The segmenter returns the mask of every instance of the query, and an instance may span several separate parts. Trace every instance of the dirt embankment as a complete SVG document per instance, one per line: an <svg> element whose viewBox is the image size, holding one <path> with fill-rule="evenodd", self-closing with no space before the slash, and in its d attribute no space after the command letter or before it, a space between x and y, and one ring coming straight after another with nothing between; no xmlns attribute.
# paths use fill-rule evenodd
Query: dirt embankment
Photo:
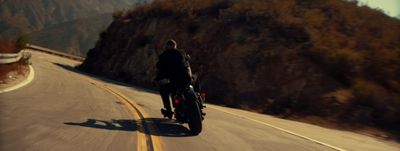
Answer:
<svg viewBox="0 0 400 151"><path fill-rule="evenodd" d="M4 64L0 64L0 89L5 88L9 86L19 82L24 79L28 75L29 71L29 67L28 67L30 56L30 54L28 54L24 53L22 58L18 61L13 63ZM16 42L11 40L0 39L0 53L18 53L18 46Z"/></svg>

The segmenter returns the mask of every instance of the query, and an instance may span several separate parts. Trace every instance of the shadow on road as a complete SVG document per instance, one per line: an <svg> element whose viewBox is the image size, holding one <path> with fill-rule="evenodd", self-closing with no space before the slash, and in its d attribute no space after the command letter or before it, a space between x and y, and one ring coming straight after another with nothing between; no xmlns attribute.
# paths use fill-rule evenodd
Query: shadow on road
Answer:
<svg viewBox="0 0 400 151"><path fill-rule="evenodd" d="M88 119L87 121L83 122L77 122L79 123L71 122L66 122L63 124L77 126L81 126L85 127L101 129L110 130L129 131L136 131L137 129L137 124L132 120L115 120L107 121L92 119Z"/></svg>
<svg viewBox="0 0 400 151"><path fill-rule="evenodd" d="M84 122L65 122L64 125L79 126L93 128L108 130L130 131L134 131L138 130L148 135L164 136L171 137L186 137L193 136L187 128L181 124L174 121L162 118L147 118L141 121L129 120L116 120L106 121L102 120L90 119ZM150 93L159 93L155 91L138 87L120 82L107 79L79 71L72 66L58 63L52 63L58 66L69 71L88 76L92 77L105 82L124 86L132 88L138 91L142 91ZM158 129L150 132L147 130L145 130L149 128L138 128L139 123L143 123L144 121L147 125L154 126Z"/></svg>
<svg viewBox="0 0 400 151"><path fill-rule="evenodd" d="M87 119L86 121L82 122L67 122L63 123L66 125L77 126L92 128L108 130L123 131L135 131L139 130L139 131L148 135L164 136L169 137L186 137L193 136L187 128L183 126L183 125L171 120L160 118L147 118L141 121L129 120L114 120L114 119L109 121L93 119ZM157 130L151 130L150 132L144 128L143 129L137 127L141 124L138 123L142 123L145 122L147 126L155 126Z"/></svg>
<svg viewBox="0 0 400 151"><path fill-rule="evenodd" d="M181 124L172 120L167 119L163 118L147 118L145 120L148 126L149 125L154 125L157 127L157 131L152 133L151 135L163 136L174 137L184 137L195 136L191 134L190 130Z"/></svg>

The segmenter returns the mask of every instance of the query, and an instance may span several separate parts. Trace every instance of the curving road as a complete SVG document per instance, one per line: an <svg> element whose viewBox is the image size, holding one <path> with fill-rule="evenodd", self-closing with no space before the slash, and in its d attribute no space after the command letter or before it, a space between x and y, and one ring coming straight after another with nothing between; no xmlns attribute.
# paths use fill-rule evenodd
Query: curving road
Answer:
<svg viewBox="0 0 400 151"><path fill-rule="evenodd" d="M210 105L204 110L207 114L204 124L203 132L198 136L190 136L186 125L181 125L161 118L159 111L162 105L159 95L152 91L111 81L99 79L82 74L72 69L78 62L47 54L32 51L33 56L32 60L36 75L34 81L28 85L20 89L0 95L0 151L19 150L48 151L68 151L72 150L79 151L97 151L108 150L113 151L136 150L193 151L211 151L216 150L243 151L258 150L265 151L294 150L298 151L353 150L383 150L387 151L400 150L400 145L396 142L380 140L375 138L346 131L341 131L298 122L280 119L265 115L223 107Z"/></svg>

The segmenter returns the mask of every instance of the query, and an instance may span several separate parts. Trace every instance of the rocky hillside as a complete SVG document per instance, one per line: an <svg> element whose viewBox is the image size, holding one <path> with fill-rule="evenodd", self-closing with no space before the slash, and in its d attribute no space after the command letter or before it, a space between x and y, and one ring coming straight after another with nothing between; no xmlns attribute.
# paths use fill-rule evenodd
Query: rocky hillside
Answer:
<svg viewBox="0 0 400 151"><path fill-rule="evenodd" d="M178 42L178 47L186 50L191 56L193 69L200 77L211 102L273 114L298 115L316 115L345 121L389 127L400 124L400 76L400 21L385 15L381 12L365 6L359 7L356 2L337 0L273 0L269 1L259 0L217 0L194 0L189 2L182 0L167 0L145 5L120 16L102 34L95 47L88 52L87 59L79 68L88 72L151 88L155 74L155 64L166 40L172 38Z"/></svg>
<svg viewBox="0 0 400 151"><path fill-rule="evenodd" d="M132 8L135 3L144 3L146 0L86 0L82 1L60 0L2 0L0 3L0 38L14 38L19 35L24 34L29 34L31 38L30 38L35 44L58 49L64 51L75 51L80 54L81 49L85 55L88 47L92 47L94 45L93 41L97 40L98 33L111 23L111 13L119 10ZM67 45L54 47L56 42L58 44L62 42L71 45ZM72 37L79 38L81 44L76 44L76 39L72 39ZM82 30L84 29L88 29L88 25L93 27L88 30ZM63 41L69 39L64 37L69 37L72 41ZM107 16L99 17L97 16L107 14ZM86 35L96 35L90 38ZM55 42L47 42L55 40ZM80 29L79 33L76 31ZM95 39L91 38L96 37Z"/></svg>

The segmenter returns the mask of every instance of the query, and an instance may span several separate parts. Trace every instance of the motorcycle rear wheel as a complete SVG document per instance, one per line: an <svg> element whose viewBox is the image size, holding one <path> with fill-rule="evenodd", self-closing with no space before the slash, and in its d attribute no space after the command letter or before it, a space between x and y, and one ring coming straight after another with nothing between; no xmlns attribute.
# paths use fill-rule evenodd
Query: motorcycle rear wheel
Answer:
<svg viewBox="0 0 400 151"><path fill-rule="evenodd" d="M188 123L190 130L193 133L191 134L198 135L202 130L202 117L199 105L196 101L196 97L194 93L195 92L188 92L186 96L187 102L187 107Z"/></svg>

